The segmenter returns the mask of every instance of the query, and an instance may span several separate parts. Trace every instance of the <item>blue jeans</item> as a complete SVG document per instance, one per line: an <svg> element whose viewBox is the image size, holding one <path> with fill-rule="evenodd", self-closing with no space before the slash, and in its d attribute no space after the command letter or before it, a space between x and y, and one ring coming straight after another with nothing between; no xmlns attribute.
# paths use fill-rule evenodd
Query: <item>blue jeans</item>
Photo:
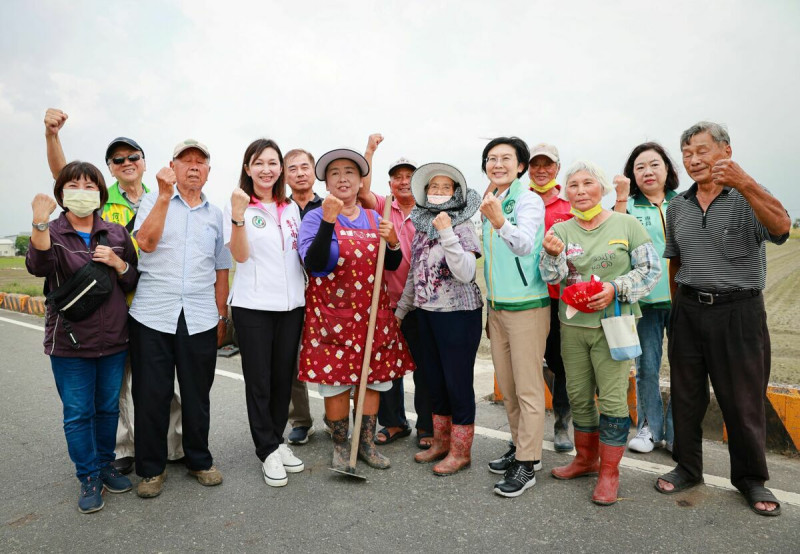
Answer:
<svg viewBox="0 0 800 554"><path fill-rule="evenodd" d="M51 356L51 364L58 392L63 404L63 425L70 458L76 467L76 476L80 479L99 476L100 468L116 459L114 451L119 413L119 397L127 350L116 354L94 358L84 358Z"/></svg>
<svg viewBox="0 0 800 554"><path fill-rule="evenodd" d="M640 303L642 316L637 323L637 329L643 354L636 358L636 385L638 424L639 430L645 422L649 425L654 441L665 440L669 443L673 442L674 436L671 401L668 404L665 418L659 380L659 376L662 357L662 348L664 335L669 329L670 310L650 308Z"/></svg>

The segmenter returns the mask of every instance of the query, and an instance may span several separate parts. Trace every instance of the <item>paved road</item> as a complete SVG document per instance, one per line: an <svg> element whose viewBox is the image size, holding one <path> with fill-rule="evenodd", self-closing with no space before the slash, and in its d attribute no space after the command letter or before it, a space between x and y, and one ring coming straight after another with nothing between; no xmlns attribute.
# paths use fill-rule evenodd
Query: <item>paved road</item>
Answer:
<svg viewBox="0 0 800 554"><path fill-rule="evenodd" d="M784 500L782 517L765 519L750 512L739 494L718 486L704 486L670 498L653 491L654 476L672 464L663 450L644 456L626 455L621 473L620 503L604 508L590 504L593 478L560 483L549 476L548 469L568 461L571 456L546 450L536 486L517 499L504 499L491 493L497 477L486 470L486 462L504 451L507 432L503 407L480 401L476 420L480 428L473 451L473 468L454 476L441 479L413 461L414 444L408 439L383 447L394 463L389 471L372 470L360 463L358 470L369 479L365 483L327 471L332 445L317 422L317 433L306 446L294 448L307 467L305 473L289 475L289 485L278 490L264 485L249 434L238 358L220 359L212 396L211 448L226 479L221 487L203 488L180 465L170 464L165 490L159 498L145 501L131 493L106 496L106 509L91 515L80 515L75 508L78 488L61 429L60 406L47 358L41 352L41 319L0 310L0 481L4 486L0 507L0 552L65 551L167 552L195 551L227 552L345 552L377 550L388 552L702 552L800 552L800 460L770 455L771 487ZM705 442L707 482L727 486L728 463L725 445ZM312 398L312 411L320 422L322 400Z"/></svg>

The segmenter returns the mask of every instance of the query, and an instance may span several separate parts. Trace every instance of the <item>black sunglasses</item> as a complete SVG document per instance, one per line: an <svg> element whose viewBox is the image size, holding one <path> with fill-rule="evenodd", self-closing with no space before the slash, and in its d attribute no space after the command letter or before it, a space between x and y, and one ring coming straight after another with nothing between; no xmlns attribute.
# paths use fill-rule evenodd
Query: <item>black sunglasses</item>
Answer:
<svg viewBox="0 0 800 554"><path fill-rule="evenodd" d="M124 163L126 159L131 162L134 163L142 159L142 156L138 154L132 154L126 157L116 157L111 159L112 163L116 165L120 165Z"/></svg>

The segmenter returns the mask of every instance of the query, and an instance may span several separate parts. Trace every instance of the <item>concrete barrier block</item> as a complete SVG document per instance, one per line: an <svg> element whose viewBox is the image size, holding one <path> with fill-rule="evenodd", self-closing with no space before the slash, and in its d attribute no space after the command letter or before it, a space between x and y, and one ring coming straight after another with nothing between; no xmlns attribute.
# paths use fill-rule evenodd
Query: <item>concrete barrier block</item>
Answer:
<svg viewBox="0 0 800 554"><path fill-rule="evenodd" d="M25 312L34 315L39 315L43 316L45 313L45 297L30 297L27 302L26 308Z"/></svg>

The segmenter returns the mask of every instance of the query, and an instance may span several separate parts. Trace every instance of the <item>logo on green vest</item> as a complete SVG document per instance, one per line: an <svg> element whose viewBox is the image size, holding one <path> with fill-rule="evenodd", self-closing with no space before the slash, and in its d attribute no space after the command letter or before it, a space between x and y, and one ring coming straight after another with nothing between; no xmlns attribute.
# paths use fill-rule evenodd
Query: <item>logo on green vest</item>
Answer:
<svg viewBox="0 0 800 554"><path fill-rule="evenodd" d="M504 206L504 211L506 214L510 214L513 212L515 205L515 201L516 200L512 199Z"/></svg>
<svg viewBox="0 0 800 554"><path fill-rule="evenodd" d="M266 222L264 218L258 215L257 215L253 217L252 222L255 228L263 228L266 226Z"/></svg>

